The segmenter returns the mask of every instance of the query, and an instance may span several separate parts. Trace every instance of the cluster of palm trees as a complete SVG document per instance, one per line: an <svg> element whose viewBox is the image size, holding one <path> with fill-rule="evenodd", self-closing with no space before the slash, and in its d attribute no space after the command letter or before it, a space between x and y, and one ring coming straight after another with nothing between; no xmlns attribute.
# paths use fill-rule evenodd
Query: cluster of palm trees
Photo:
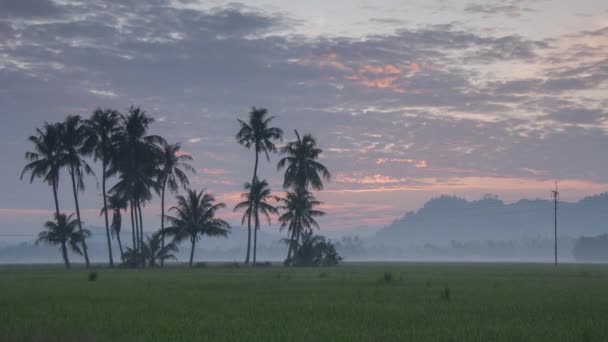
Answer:
<svg viewBox="0 0 608 342"><path fill-rule="evenodd" d="M111 236L116 236L122 264L132 266L164 266L165 260L174 259L178 244L185 241L191 242L189 265L192 266L196 244L203 236L228 236L231 228L227 222L217 217L217 211L227 206L223 203L218 203L213 195L204 190L189 189L188 173L196 173L189 163L193 158L182 151L179 143L170 144L161 136L148 134L149 126L155 121L139 108L131 107L126 115L112 109L96 109L88 120L74 114L67 116L63 122L43 124L29 140L33 145L33 151L26 153L27 163L20 177L30 174L30 183L39 178L51 186L55 205L54 220L46 223L38 241L59 245L66 267L70 267L67 251L68 247L74 252L84 256L86 266L91 267L86 242L91 233L83 227L78 196L84 189L86 175L96 176L87 159L101 163L101 183L102 207L100 215L104 215L109 265L114 266ZM244 185L243 201L237 204L234 210L244 210L242 224L247 223L248 233L246 263L256 263L257 232L260 228L260 216L270 224L272 215L277 215L282 230L287 229L288 256L285 263L291 266L303 238L312 234L312 229L319 227L315 219L325 214L315 208L321 204L310 191L323 189L323 181L331 178L328 169L317 161L322 151L316 147L316 140L310 135L300 136L296 130L296 140L279 149L276 144L283 139L283 130L271 126L274 117L269 117L266 109L253 107L247 121L238 120L240 127L236 137L238 143L254 151L255 159L252 180ZM285 169L283 187L287 194L282 198L273 196L267 181L258 177L259 156L262 152L269 162L271 152L283 154L277 166L278 170ZM147 237L144 233L142 208L149 204L155 193L161 200L161 216L160 229ZM70 178L75 210L75 214L67 215L61 212L58 197L60 174L66 170ZM132 236L131 247L124 248L121 240L122 216L128 209ZM169 216L165 211L165 193L177 193L181 186L186 191L186 195L176 195L177 204L169 209ZM107 190L107 180L115 177L113 186ZM278 201L279 205L274 206L271 201ZM251 247L253 234L253 254Z"/></svg>

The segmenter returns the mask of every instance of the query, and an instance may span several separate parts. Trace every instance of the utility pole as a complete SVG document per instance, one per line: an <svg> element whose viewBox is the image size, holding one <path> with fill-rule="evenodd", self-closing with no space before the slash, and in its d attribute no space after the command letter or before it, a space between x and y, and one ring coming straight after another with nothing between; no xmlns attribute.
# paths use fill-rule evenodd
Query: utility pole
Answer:
<svg viewBox="0 0 608 342"><path fill-rule="evenodd" d="M554 262L556 266L558 261L557 256L557 207L558 203L559 195L557 184L557 180L555 183L555 188L552 192L552 196L554 200Z"/></svg>

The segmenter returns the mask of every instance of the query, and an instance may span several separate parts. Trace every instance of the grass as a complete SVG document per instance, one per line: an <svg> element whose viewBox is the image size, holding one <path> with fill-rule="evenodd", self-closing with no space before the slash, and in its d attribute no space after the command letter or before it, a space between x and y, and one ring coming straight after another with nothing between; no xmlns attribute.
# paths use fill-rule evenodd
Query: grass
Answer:
<svg viewBox="0 0 608 342"><path fill-rule="evenodd" d="M95 270L95 281L91 281L91 272L77 269L69 271L50 267L0 268L0 341L183 341L206 340L309 341L313 340L336 341L608 341L608 266L566 265L559 266L520 264L348 264L337 268L317 269L286 269L278 266L262 268L233 268L212 266L188 270L179 268L159 270Z"/></svg>

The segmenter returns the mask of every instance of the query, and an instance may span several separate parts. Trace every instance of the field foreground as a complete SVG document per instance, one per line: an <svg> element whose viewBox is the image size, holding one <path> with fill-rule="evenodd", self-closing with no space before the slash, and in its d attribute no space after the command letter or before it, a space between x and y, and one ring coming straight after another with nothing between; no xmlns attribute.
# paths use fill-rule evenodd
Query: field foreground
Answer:
<svg viewBox="0 0 608 342"><path fill-rule="evenodd" d="M223 340L292 341L322 341L333 340L358 341L608 341L608 266L562 265L556 267L547 265L449 264L394 264L348 264L335 268L320 269L248 268L209 267L204 269L122 270L97 269L97 281L90 281L88 271L43 267L0 268L0 341L219 341Z"/></svg>

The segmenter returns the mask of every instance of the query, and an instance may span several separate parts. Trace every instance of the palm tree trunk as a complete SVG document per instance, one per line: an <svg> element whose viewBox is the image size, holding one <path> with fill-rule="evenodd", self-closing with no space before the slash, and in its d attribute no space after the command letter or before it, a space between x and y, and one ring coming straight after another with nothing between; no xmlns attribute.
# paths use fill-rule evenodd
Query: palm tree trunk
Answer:
<svg viewBox="0 0 608 342"><path fill-rule="evenodd" d="M143 254L144 239L143 232L143 221L141 208L141 204L138 200L137 205L137 209L139 217L140 237L140 241L139 243L141 251L142 262L142 266L146 267L145 266L145 262Z"/></svg>
<svg viewBox="0 0 608 342"><path fill-rule="evenodd" d="M124 254L122 245L121 241L120 234L118 231L116 234L119 247L121 258L122 263L124 263Z"/></svg>
<svg viewBox="0 0 608 342"><path fill-rule="evenodd" d="M295 237L294 244L293 255L295 256L297 254L298 250L299 239L300 237L301 227L299 227L296 232Z"/></svg>
<svg viewBox="0 0 608 342"><path fill-rule="evenodd" d="M289 238L289 244L288 253L286 261L288 263L286 263L287 265L292 262L291 261L293 249L293 241L295 233L295 229L293 227L293 223Z"/></svg>
<svg viewBox="0 0 608 342"><path fill-rule="evenodd" d="M166 178L163 182L161 197L161 249L164 250L165 244L165 235L164 226L165 208L164 201L165 203L165 198ZM164 258L161 258L160 263L160 267L163 268L164 266Z"/></svg>
<svg viewBox="0 0 608 342"><path fill-rule="evenodd" d="M132 242L133 250L135 251L137 250L136 239L136 230L134 218L133 204L133 200L130 200L129 206L130 208L131 223L132 233Z"/></svg>
<svg viewBox="0 0 608 342"><path fill-rule="evenodd" d="M248 235L247 252L245 264L249 264L251 245L251 215L249 215L248 220ZM253 185L254 182L257 177L257 172L259 160L259 155L258 150L256 145L255 156L254 170L251 184Z"/></svg>
<svg viewBox="0 0 608 342"><path fill-rule="evenodd" d="M135 248L136 252L140 252L140 246L139 241L140 243L139 234L139 220L138 216L136 200L133 200L133 212L135 223Z"/></svg>
<svg viewBox="0 0 608 342"><path fill-rule="evenodd" d="M58 198L58 186L57 181L53 181L52 184L54 200L56 212L57 217L60 213Z"/></svg>
<svg viewBox="0 0 608 342"><path fill-rule="evenodd" d="M106 189L106 163L104 157L102 164L102 191L104 210L105 222L107 239L109 258L109 262L111 269L114 265L112 251L111 241L107 208Z"/></svg>
<svg viewBox="0 0 608 342"><path fill-rule="evenodd" d="M249 214L248 217L248 235L247 248L245 264L249 264L250 259L251 241L251 214Z"/></svg>
<svg viewBox="0 0 608 342"><path fill-rule="evenodd" d="M256 264L257 248L257 232L259 228L259 219L257 211L255 214L255 220L254 235L253 254L253 266L257 265Z"/></svg>
<svg viewBox="0 0 608 342"><path fill-rule="evenodd" d="M196 240L195 238L191 238L191 242L192 244L189 262L189 267L192 268L193 264L193 260L194 252L195 248Z"/></svg>
<svg viewBox="0 0 608 342"><path fill-rule="evenodd" d="M61 246L61 250L64 261L66 268L66 269L70 269L71 267L67 252L67 250L65 242L62 242Z"/></svg>
<svg viewBox="0 0 608 342"><path fill-rule="evenodd" d="M77 216L79 229L80 232L83 236L82 245L83 249L83 253L85 260L86 268L90 268L90 263L88 254L88 250L85 237L84 239L84 231L83 231L81 218L79 206L78 195L77 193L78 191L76 184L73 166L71 166L70 171L74 197Z"/></svg>

